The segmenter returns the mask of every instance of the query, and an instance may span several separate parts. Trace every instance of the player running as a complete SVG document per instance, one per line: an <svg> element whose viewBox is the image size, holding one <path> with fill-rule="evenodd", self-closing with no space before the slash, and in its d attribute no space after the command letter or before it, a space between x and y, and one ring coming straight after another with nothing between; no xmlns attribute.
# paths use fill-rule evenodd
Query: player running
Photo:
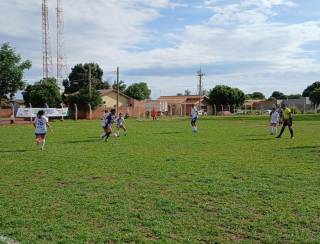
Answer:
<svg viewBox="0 0 320 244"><path fill-rule="evenodd" d="M279 121L280 115L274 106L270 114L270 125L271 135L276 135L277 133L277 128Z"/></svg>
<svg viewBox="0 0 320 244"><path fill-rule="evenodd" d="M126 137L127 133L127 130L125 126L125 121L123 117L122 118L122 113L119 113L119 117L116 119L116 123L117 131L116 136L119 137L120 135L120 129L123 129L124 130L124 134Z"/></svg>
<svg viewBox="0 0 320 244"><path fill-rule="evenodd" d="M104 139L104 141L107 141L110 136L110 135L112 132L112 124L114 123L115 117L115 113L116 113L115 109L111 109L111 112L105 117L104 124L105 135L102 136L102 139Z"/></svg>
<svg viewBox="0 0 320 244"><path fill-rule="evenodd" d="M39 110L41 111L38 111L37 116L34 122L35 131L36 143L37 145L41 146L41 150L43 151L45 146L46 140L46 136L47 130L50 126L48 122L48 118L44 115L44 111L43 110Z"/></svg>
<svg viewBox="0 0 320 244"><path fill-rule="evenodd" d="M194 104L192 104L191 117L191 124L193 133L196 133L198 131L197 128L196 121L197 123L198 115L198 111Z"/></svg>
<svg viewBox="0 0 320 244"><path fill-rule="evenodd" d="M283 125L279 135L275 138L281 138L282 135L284 131L286 126L288 126L291 135L291 139L294 139L294 135L292 127L293 122L291 109L289 108L283 103L282 106L282 116L281 116L283 120Z"/></svg>
<svg viewBox="0 0 320 244"><path fill-rule="evenodd" d="M101 136L101 138L104 138L106 135L107 134L106 121L109 114L109 111L108 110L104 110L104 113L102 119L102 127L104 131Z"/></svg>

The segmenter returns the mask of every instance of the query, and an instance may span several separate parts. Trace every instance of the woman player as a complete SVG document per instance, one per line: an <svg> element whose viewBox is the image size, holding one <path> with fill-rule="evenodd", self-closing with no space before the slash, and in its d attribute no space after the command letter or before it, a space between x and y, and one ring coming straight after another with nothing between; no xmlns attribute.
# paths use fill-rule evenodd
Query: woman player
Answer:
<svg viewBox="0 0 320 244"><path fill-rule="evenodd" d="M115 119L115 111L116 113L115 109L111 109L111 112L106 116L105 121L104 127L103 127L105 131L106 132L104 136L101 137L106 141L107 141L110 136L110 135L112 132L112 125Z"/></svg>
<svg viewBox="0 0 320 244"><path fill-rule="evenodd" d="M119 115L116 121L117 125L117 130L118 130L116 134L117 137L121 136L120 135L120 129L123 129L124 130L124 134L126 137L127 133L127 130L125 126L125 121L123 117L122 118L122 113L119 113Z"/></svg>
<svg viewBox="0 0 320 244"><path fill-rule="evenodd" d="M271 112L270 115L270 125L271 135L276 135L277 133L277 128L279 121L280 116L278 112L275 107L273 107Z"/></svg>
<svg viewBox="0 0 320 244"><path fill-rule="evenodd" d="M36 143L36 144L41 146L41 150L44 150L45 145L46 141L45 138L46 140L47 127L51 127L50 126L48 122L48 118L44 116L44 112L45 111L42 110L38 111L37 116L34 122L35 131Z"/></svg>
<svg viewBox="0 0 320 244"><path fill-rule="evenodd" d="M104 138L106 135L107 134L106 121L109 114L109 111L108 110L104 110L104 113L102 119L102 127L104 131L101 136L101 138Z"/></svg>

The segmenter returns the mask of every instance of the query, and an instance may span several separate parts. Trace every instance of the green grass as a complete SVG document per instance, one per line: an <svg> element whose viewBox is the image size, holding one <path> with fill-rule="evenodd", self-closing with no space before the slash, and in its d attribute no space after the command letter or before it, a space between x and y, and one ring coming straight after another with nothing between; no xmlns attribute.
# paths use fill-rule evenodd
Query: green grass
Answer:
<svg viewBox="0 0 320 244"><path fill-rule="evenodd" d="M309 243L320 243L320 120L315 117L300 118L295 124L296 140L289 140L288 130L283 139L277 140L268 134L266 121L253 119L209 118L199 121L199 133L193 136L188 120L183 119L147 122L128 121L129 135L118 139L113 138L106 144L98 138L101 133L99 121L53 122L54 134L49 133L46 151L41 153L33 143L33 128L29 126L0 127L0 234L25 243L45 243L50 242L73 243L136 242L218 242Z"/></svg>

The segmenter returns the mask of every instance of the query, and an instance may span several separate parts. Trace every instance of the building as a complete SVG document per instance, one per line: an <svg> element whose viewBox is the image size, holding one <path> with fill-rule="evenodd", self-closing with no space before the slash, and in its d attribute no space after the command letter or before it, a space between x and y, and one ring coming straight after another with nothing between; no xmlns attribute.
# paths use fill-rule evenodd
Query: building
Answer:
<svg viewBox="0 0 320 244"><path fill-rule="evenodd" d="M167 109L166 110L166 114L172 116L189 116L191 113L192 105L199 107L199 96L197 95L190 95L186 96L160 96L157 100L163 104L166 104ZM209 105L207 96L201 96L200 101L201 109L204 113L209 114L213 114L213 110L211 105Z"/></svg>

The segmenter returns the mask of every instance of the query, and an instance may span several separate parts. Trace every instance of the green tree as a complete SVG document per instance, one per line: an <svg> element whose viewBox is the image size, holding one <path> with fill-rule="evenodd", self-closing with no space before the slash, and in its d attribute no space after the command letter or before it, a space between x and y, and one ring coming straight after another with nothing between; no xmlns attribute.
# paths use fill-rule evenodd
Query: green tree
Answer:
<svg viewBox="0 0 320 244"><path fill-rule="evenodd" d="M121 93L125 92L127 85L123 82L125 81L119 81L119 88L120 92L123 92ZM117 90L117 83L115 80L112 86L113 89L116 90Z"/></svg>
<svg viewBox="0 0 320 244"><path fill-rule="evenodd" d="M244 103L245 99L245 94L240 89L236 88L232 88L228 86L220 85L218 85L212 89L209 94L209 100L210 104L214 105L233 105L240 106Z"/></svg>
<svg viewBox="0 0 320 244"><path fill-rule="evenodd" d="M177 93L176 96L183 96L183 94L181 93Z"/></svg>
<svg viewBox="0 0 320 244"><path fill-rule="evenodd" d="M317 89L320 88L320 81L317 81L315 82L306 88L303 92L302 96L305 97L310 97L311 92L312 92Z"/></svg>
<svg viewBox="0 0 320 244"><path fill-rule="evenodd" d="M91 68L91 81L92 89L104 89L106 83L104 83L102 79L103 73L103 71L98 64L92 63L86 63L84 64L78 64L73 67L68 80L63 81L63 85L65 88L65 93L68 94L76 92L83 88L88 87L89 83L89 65Z"/></svg>
<svg viewBox="0 0 320 244"><path fill-rule="evenodd" d="M135 83L129 86L128 87L125 92L126 95L135 99L140 100L149 99L150 97L151 91L148 87L147 83L143 82L139 82L141 83Z"/></svg>
<svg viewBox="0 0 320 244"><path fill-rule="evenodd" d="M23 93L23 97L26 105L28 106L31 103L33 107L43 107L47 104L50 107L60 107L61 101L62 103L62 98L60 94L60 89L55 78L48 78L35 83L34 85L28 85Z"/></svg>
<svg viewBox="0 0 320 244"><path fill-rule="evenodd" d="M276 99L287 99L287 96L283 93L278 91L274 91L271 96L272 97Z"/></svg>
<svg viewBox="0 0 320 244"><path fill-rule="evenodd" d="M310 93L309 97L310 95L310 101L311 99L312 103L318 106L320 105L320 88L318 88L314 90Z"/></svg>
<svg viewBox="0 0 320 244"><path fill-rule="evenodd" d="M70 95L66 94L64 94L64 99L66 103L70 105L77 104L79 110L84 110L85 112L88 108L88 104L90 104L93 110L95 109L102 104L102 99L98 90L92 90L91 92L91 96L90 96L88 87L83 87L85 88L82 88L77 92ZM73 109L73 105L69 108Z"/></svg>
<svg viewBox="0 0 320 244"><path fill-rule="evenodd" d="M259 92L253 92L251 95L252 99L265 99L265 97L263 93Z"/></svg>
<svg viewBox="0 0 320 244"><path fill-rule="evenodd" d="M22 61L21 55L17 54L14 48L11 47L9 43L4 43L0 49L0 104L2 99L7 99L8 94L11 100L15 94L19 90L23 90L25 86L25 82L23 81L23 77L24 71L31 68L31 61L27 60L26 61Z"/></svg>

